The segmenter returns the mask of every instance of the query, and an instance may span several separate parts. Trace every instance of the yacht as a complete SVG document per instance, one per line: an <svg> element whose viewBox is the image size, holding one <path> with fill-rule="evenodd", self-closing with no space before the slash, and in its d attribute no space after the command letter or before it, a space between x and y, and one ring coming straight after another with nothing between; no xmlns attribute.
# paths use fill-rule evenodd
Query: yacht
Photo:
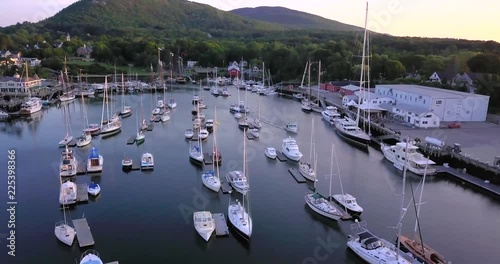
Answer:
<svg viewBox="0 0 500 264"><path fill-rule="evenodd" d="M150 153L145 153L142 155L141 162L141 170L150 170L154 169L154 159L152 154Z"/></svg>
<svg viewBox="0 0 500 264"><path fill-rule="evenodd" d="M131 115L132 115L132 108L129 106L124 106L120 113L121 116L123 117L127 117Z"/></svg>
<svg viewBox="0 0 500 264"><path fill-rule="evenodd" d="M133 160L130 158L124 158L122 161L122 168L125 169L132 169L133 164Z"/></svg>
<svg viewBox="0 0 500 264"><path fill-rule="evenodd" d="M222 92L221 93L222 96L225 97L229 96L229 92L228 92L227 88L223 88Z"/></svg>
<svg viewBox="0 0 500 264"><path fill-rule="evenodd" d="M200 97L196 94L193 95L192 103L196 105L200 101Z"/></svg>
<svg viewBox="0 0 500 264"><path fill-rule="evenodd" d="M338 112L336 107L332 106L327 106L325 110L321 112L323 119L331 124L334 124L336 119L338 119L340 118L340 114Z"/></svg>
<svg viewBox="0 0 500 264"><path fill-rule="evenodd" d="M371 141L371 139L368 134L364 132L360 127L359 129L357 122L347 117L342 118L344 119L338 119L335 124L337 133L340 137L346 141L362 147L367 147Z"/></svg>
<svg viewBox="0 0 500 264"><path fill-rule="evenodd" d="M141 131L137 132L137 134L135 140L137 144L142 143L145 139L145 133L144 135L143 131Z"/></svg>
<svg viewBox="0 0 500 264"><path fill-rule="evenodd" d="M285 130L289 132L296 133L298 133L298 127L296 123L297 122L291 122L287 124L284 127Z"/></svg>
<svg viewBox="0 0 500 264"><path fill-rule="evenodd" d="M162 122L166 122L170 120L171 119L170 115L166 112L163 114L162 114L160 119Z"/></svg>
<svg viewBox="0 0 500 264"><path fill-rule="evenodd" d="M206 140L208 138L209 134L208 130L206 129L201 129L198 135L201 140Z"/></svg>
<svg viewBox="0 0 500 264"><path fill-rule="evenodd" d="M214 171L210 170L207 172L202 174L202 181L205 186L211 190L215 192L219 192L221 185L220 179L215 175Z"/></svg>
<svg viewBox="0 0 500 264"><path fill-rule="evenodd" d="M176 108L177 104L175 100L172 98L170 98L168 103L167 106L172 109Z"/></svg>
<svg viewBox="0 0 500 264"><path fill-rule="evenodd" d="M359 223L357 223L352 225L352 229L355 230L355 235L348 237L347 246L362 259L368 263L373 264L385 263L386 264L408 264L419 263L409 255L396 248L392 243L385 240L374 235Z"/></svg>
<svg viewBox="0 0 500 264"><path fill-rule="evenodd" d="M101 188L99 184L93 182L91 183L87 186L87 192L91 195L95 196L99 195L99 194L101 190Z"/></svg>
<svg viewBox="0 0 500 264"><path fill-rule="evenodd" d="M299 165L299 171L302 176L306 179L311 181L315 181L316 179L316 173L313 167L310 163L304 162L300 162Z"/></svg>
<svg viewBox="0 0 500 264"><path fill-rule="evenodd" d="M90 133L83 133L82 136L77 139L76 143L77 147L83 147L89 145L91 143L92 137Z"/></svg>
<svg viewBox="0 0 500 264"><path fill-rule="evenodd" d="M242 237L248 240L250 239L252 232L252 219L249 214L245 211L245 207L237 200L231 202L228 207L228 217L231 224Z"/></svg>
<svg viewBox="0 0 500 264"><path fill-rule="evenodd" d="M259 138L260 134L260 133L259 129L255 128L251 128L253 129L249 129L251 130L249 131L254 138Z"/></svg>
<svg viewBox="0 0 500 264"><path fill-rule="evenodd" d="M289 138L284 139L282 145L282 153L288 158L294 161L298 161L302 158L303 154L300 151L295 139L291 137L287 137Z"/></svg>
<svg viewBox="0 0 500 264"><path fill-rule="evenodd" d="M418 147L409 142L400 142L393 146L381 144L381 149L383 153L385 158L393 163L397 167L403 168L405 164L405 159L407 158L408 170L418 175L423 175L427 164L427 175L431 175L436 173L436 169L429 165L437 164L431 160L424 157L424 155L418 152Z"/></svg>
<svg viewBox="0 0 500 264"><path fill-rule="evenodd" d="M82 255L79 264L103 264L103 261L101 260L99 255L97 251L93 250L86 250Z"/></svg>
<svg viewBox="0 0 500 264"><path fill-rule="evenodd" d="M76 97L75 94L71 93L63 93L59 98L60 102L67 102L75 100Z"/></svg>
<svg viewBox="0 0 500 264"><path fill-rule="evenodd" d="M157 108L163 109L165 106L164 101L162 100L158 100L157 103Z"/></svg>
<svg viewBox="0 0 500 264"><path fill-rule="evenodd" d="M266 156L267 157L271 159L276 159L277 156L276 149L272 147L268 147L264 152Z"/></svg>
<svg viewBox="0 0 500 264"><path fill-rule="evenodd" d="M248 184L246 176L244 175L242 171L231 171L226 174L226 178L227 180L236 191L242 194L246 194L246 193L249 189L249 184Z"/></svg>
<svg viewBox="0 0 500 264"><path fill-rule="evenodd" d="M201 109L207 109L208 108L207 105L204 104L203 100L199 100L198 104L198 108Z"/></svg>
<svg viewBox="0 0 500 264"><path fill-rule="evenodd" d="M87 162L87 171L88 173L101 172L103 169L103 156L99 154L98 149L94 147L90 151Z"/></svg>
<svg viewBox="0 0 500 264"><path fill-rule="evenodd" d="M74 204L76 203L77 191L77 187L75 183L71 181L67 181L63 183L62 183L60 187L60 192L59 201L61 205L67 205Z"/></svg>
<svg viewBox="0 0 500 264"><path fill-rule="evenodd" d="M302 111L309 113L312 111L312 108L309 102L304 102L306 103L302 103L301 106Z"/></svg>
<svg viewBox="0 0 500 264"><path fill-rule="evenodd" d="M209 131L213 130L214 122L214 120L212 119L207 119L205 124L205 128Z"/></svg>
<svg viewBox="0 0 500 264"><path fill-rule="evenodd" d="M246 116L245 118L241 118L238 123L238 127L242 129L246 129L249 128L249 125L247 121L247 120Z"/></svg>
<svg viewBox="0 0 500 264"><path fill-rule="evenodd" d="M346 209L350 212L356 214L360 214L363 212L363 208L358 204L355 197L349 194L335 194L337 195L333 195L333 199L335 199L342 207Z"/></svg>
<svg viewBox="0 0 500 264"><path fill-rule="evenodd" d="M112 135L117 133L121 131L121 122L117 121L119 122L112 122L102 126L101 130L101 134L104 135Z"/></svg>
<svg viewBox="0 0 500 264"><path fill-rule="evenodd" d="M234 118L239 119L242 117L242 114L238 112L235 112L234 114Z"/></svg>
<svg viewBox="0 0 500 264"><path fill-rule="evenodd" d="M77 162L72 150L67 148L62 152L62 154L60 166L60 176L62 177L66 177L73 176L77 174Z"/></svg>
<svg viewBox="0 0 500 264"><path fill-rule="evenodd" d="M193 138L194 134L193 129L186 129L185 133L185 137L186 139L190 139Z"/></svg>

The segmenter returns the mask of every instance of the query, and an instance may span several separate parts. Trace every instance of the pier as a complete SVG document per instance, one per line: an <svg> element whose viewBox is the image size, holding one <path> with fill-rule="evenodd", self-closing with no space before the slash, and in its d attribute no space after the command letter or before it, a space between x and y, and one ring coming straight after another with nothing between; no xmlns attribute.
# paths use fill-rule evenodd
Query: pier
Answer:
<svg viewBox="0 0 500 264"><path fill-rule="evenodd" d="M282 152L278 152L277 150L276 154L278 155L276 155L278 160L282 162L286 162L287 160L287 159L283 153Z"/></svg>
<svg viewBox="0 0 500 264"><path fill-rule="evenodd" d="M78 219L72 220L73 225L76 232L77 239L80 247L82 247L93 246L95 243L94 239L90 230L90 228L87 222L86 218L82 218Z"/></svg>
<svg viewBox="0 0 500 264"><path fill-rule="evenodd" d="M81 162L77 164L77 168L76 175L83 175L87 174L86 167L86 162Z"/></svg>
<svg viewBox="0 0 500 264"><path fill-rule="evenodd" d="M131 145L135 143L136 139L136 136L134 135L130 137L127 141L127 145Z"/></svg>
<svg viewBox="0 0 500 264"><path fill-rule="evenodd" d="M298 171L294 168L289 168L288 171L294 178L297 182L298 183L306 183L306 179L301 175L299 171Z"/></svg>
<svg viewBox="0 0 500 264"><path fill-rule="evenodd" d="M225 194L232 193L232 188L228 182L221 179L221 188L223 193Z"/></svg>
<svg viewBox="0 0 500 264"><path fill-rule="evenodd" d="M204 160L204 164L207 165L209 165L213 164L213 160L211 155L207 152L203 153Z"/></svg>
<svg viewBox="0 0 500 264"><path fill-rule="evenodd" d="M212 215L215 221L215 226L216 236L218 237L223 236L227 236L229 235L229 231L225 217L223 213L216 213Z"/></svg>
<svg viewBox="0 0 500 264"><path fill-rule="evenodd" d="M149 124L146 129L148 131L153 131L154 127L154 124Z"/></svg>
<svg viewBox="0 0 500 264"><path fill-rule="evenodd" d="M77 184L77 196L76 201L79 202L88 202L89 196L88 198L88 193L87 184Z"/></svg>
<svg viewBox="0 0 500 264"><path fill-rule="evenodd" d="M477 188L487 191L492 194L500 196L500 186L498 186L468 174L462 170L454 168L447 166L434 166L437 173L445 173L449 176L455 179L472 185Z"/></svg>

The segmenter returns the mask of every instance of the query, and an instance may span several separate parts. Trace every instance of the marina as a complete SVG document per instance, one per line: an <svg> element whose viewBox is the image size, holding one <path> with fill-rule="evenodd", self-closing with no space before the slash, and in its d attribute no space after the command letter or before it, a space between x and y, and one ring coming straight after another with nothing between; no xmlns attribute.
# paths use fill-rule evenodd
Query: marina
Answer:
<svg viewBox="0 0 500 264"><path fill-rule="evenodd" d="M79 202L88 202L89 198L87 188L87 184L77 184L77 196L76 201Z"/></svg>
<svg viewBox="0 0 500 264"><path fill-rule="evenodd" d="M491 194L496 196L500 196L500 186L491 183L487 181L484 181L476 177L472 176L468 174L462 169L457 169L444 165L442 166L435 166L437 174L438 173L444 174L451 178L458 181L465 182L479 189L484 190Z"/></svg>

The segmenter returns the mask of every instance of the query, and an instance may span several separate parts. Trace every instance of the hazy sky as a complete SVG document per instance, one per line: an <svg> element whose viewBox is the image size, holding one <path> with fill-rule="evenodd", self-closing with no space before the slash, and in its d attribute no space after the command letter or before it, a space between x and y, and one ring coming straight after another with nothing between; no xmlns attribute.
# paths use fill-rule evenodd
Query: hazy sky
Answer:
<svg viewBox="0 0 500 264"><path fill-rule="evenodd" d="M450 0L371 0L369 11L369 28L378 32L401 36L444 37L484 40L494 40L500 42L500 19L498 18L500 10L500 0L478 0L474 1ZM365 0L231 0L193 0L197 2L208 4L223 10L230 10L242 7L271 6L282 6L318 15L352 25L363 26ZM35 22L53 15L76 0L8 0L2 2L2 10L5 10L0 17L0 26L5 26L24 21L30 21Z"/></svg>

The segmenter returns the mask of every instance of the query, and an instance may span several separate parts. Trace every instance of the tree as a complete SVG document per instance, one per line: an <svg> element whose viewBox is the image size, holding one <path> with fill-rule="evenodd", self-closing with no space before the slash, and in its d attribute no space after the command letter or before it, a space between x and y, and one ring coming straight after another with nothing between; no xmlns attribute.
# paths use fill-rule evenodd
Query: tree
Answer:
<svg viewBox="0 0 500 264"><path fill-rule="evenodd" d="M5 34L1 34L0 32L0 50L7 49L11 47L11 40L9 36Z"/></svg>
<svg viewBox="0 0 500 264"><path fill-rule="evenodd" d="M467 61L467 65L470 69L472 72L485 73L491 73L493 74L500 73L500 59L497 55L493 54L489 53L491 54L480 54L475 56L471 58Z"/></svg>

